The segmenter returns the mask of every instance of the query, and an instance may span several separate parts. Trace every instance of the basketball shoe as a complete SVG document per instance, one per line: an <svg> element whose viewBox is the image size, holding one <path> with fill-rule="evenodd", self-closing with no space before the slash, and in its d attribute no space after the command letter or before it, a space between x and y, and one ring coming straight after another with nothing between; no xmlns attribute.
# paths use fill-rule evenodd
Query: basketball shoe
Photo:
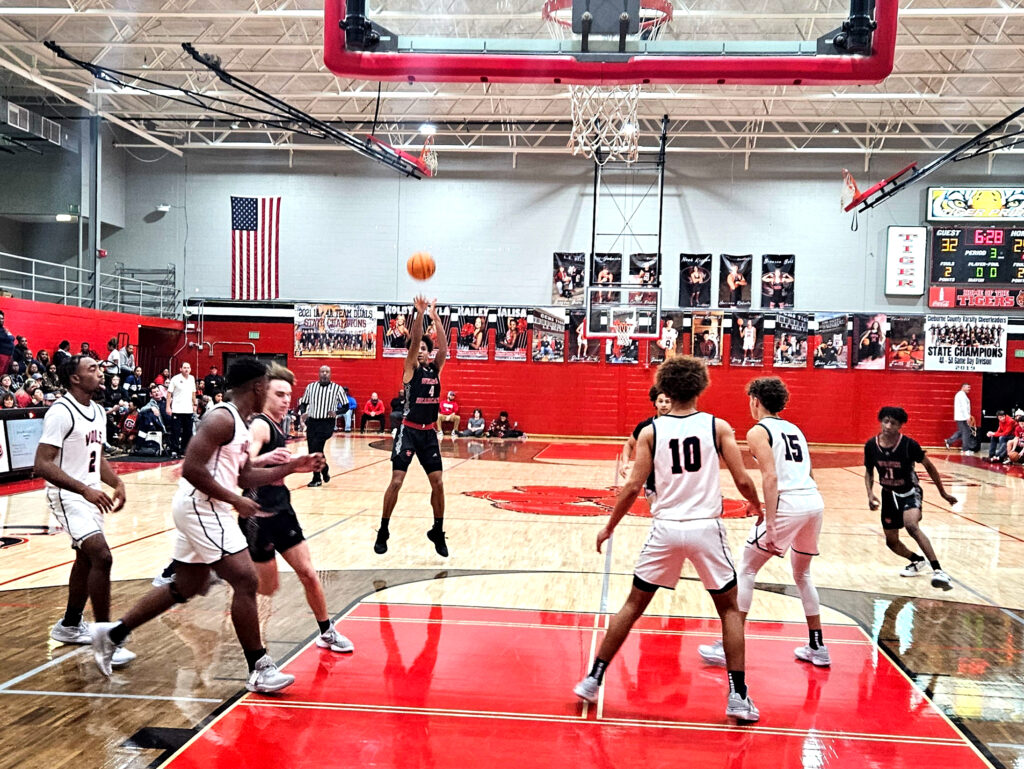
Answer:
<svg viewBox="0 0 1024 769"><path fill-rule="evenodd" d="M794 650L795 657L803 661L810 662L814 665L821 667L829 667L831 663L829 652L827 646L823 645L815 649L808 644Z"/></svg>
<svg viewBox="0 0 1024 769"><path fill-rule="evenodd" d="M321 648L327 648L334 652L345 653L350 653L354 651L354 644L345 636L339 633L336 627L334 625L316 639L316 645Z"/></svg>
<svg viewBox="0 0 1024 769"><path fill-rule="evenodd" d="M445 532L437 528L433 528L427 531L427 538L434 544L437 554L443 557L448 557L449 554L445 537Z"/></svg>
<svg viewBox="0 0 1024 769"><path fill-rule="evenodd" d="M589 675L576 684L573 690L576 696L592 704L596 703L598 698L600 683Z"/></svg>
<svg viewBox="0 0 1024 769"><path fill-rule="evenodd" d="M900 576L907 577L912 577L917 576L925 572L928 567L928 564L926 560L921 560L919 561L912 561L900 572Z"/></svg>
<svg viewBox="0 0 1024 769"><path fill-rule="evenodd" d="M718 666L726 666L726 659L722 640L716 640L713 644L707 645L698 645L698 651L699 655L706 664Z"/></svg>
<svg viewBox="0 0 1024 769"><path fill-rule="evenodd" d="M945 590L952 590L951 578L942 569L935 569L932 574L931 583L933 587L941 588Z"/></svg>
<svg viewBox="0 0 1024 769"><path fill-rule="evenodd" d="M754 722L759 720L759 712L748 694L745 698L741 697L736 692L731 692L728 698L728 702L726 712L727 717L735 718L741 721Z"/></svg>
<svg viewBox="0 0 1024 769"><path fill-rule="evenodd" d="M77 626L64 626L60 620L51 628L50 637L54 640L66 644L92 644L92 636L88 624L82 619Z"/></svg>
<svg viewBox="0 0 1024 769"><path fill-rule="evenodd" d="M254 670L250 673L246 683L246 689L251 692L270 693L279 691L291 685L295 679L293 675L281 673L269 655L265 655L256 662Z"/></svg>
<svg viewBox="0 0 1024 769"><path fill-rule="evenodd" d="M110 677L113 668L119 668L127 665L136 658L136 654L128 650L122 645L116 645L110 637L110 630L118 623L114 622L94 623L89 627L92 637L92 644L94 660L103 675Z"/></svg>

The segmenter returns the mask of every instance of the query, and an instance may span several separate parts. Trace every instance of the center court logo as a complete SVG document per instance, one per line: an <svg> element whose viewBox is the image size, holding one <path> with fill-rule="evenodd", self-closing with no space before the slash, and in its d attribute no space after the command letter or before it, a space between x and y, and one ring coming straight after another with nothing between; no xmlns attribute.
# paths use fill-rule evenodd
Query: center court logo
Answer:
<svg viewBox="0 0 1024 769"><path fill-rule="evenodd" d="M616 498L616 489L609 487L597 489L557 486L517 486L510 490L463 492L467 496L488 500L494 507L504 510L531 514L585 517L606 515L614 509ZM724 502L724 517L743 517L745 513L745 503L727 498ZM639 517L650 517L649 505L645 499L638 497L627 514Z"/></svg>

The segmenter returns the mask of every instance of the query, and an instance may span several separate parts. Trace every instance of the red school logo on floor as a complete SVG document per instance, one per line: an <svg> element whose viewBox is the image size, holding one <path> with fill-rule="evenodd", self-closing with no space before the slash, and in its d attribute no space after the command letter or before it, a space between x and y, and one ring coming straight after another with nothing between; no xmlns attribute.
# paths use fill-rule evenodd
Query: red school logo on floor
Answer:
<svg viewBox="0 0 1024 769"><path fill-rule="evenodd" d="M614 507L616 500L616 490L610 487L599 489L557 486L517 486L510 490L464 492L465 495L486 500L499 509L541 515L594 516L608 515ZM736 500L724 499L724 517L745 517L745 503ZM629 515L650 517L649 505L643 497L639 497L630 508Z"/></svg>

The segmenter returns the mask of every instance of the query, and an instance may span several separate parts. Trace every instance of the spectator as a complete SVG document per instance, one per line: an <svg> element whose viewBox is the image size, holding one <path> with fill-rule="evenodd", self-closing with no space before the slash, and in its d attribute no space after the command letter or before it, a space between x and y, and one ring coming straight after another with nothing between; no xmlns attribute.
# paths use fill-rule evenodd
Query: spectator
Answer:
<svg viewBox="0 0 1024 769"><path fill-rule="evenodd" d="M154 380L155 384L161 386L165 386L170 379L171 379L170 370L169 368L164 368L158 376Z"/></svg>
<svg viewBox="0 0 1024 769"><path fill-rule="evenodd" d="M28 365L28 369L26 373L26 379L30 378L39 380L42 376L42 370L37 362L34 361Z"/></svg>
<svg viewBox="0 0 1024 769"><path fill-rule="evenodd" d="M463 437L483 437L486 424L481 410L478 408L474 410L472 415L468 421L467 429L458 434Z"/></svg>
<svg viewBox="0 0 1024 769"><path fill-rule="evenodd" d="M1019 461L1022 455L1022 449L1024 449L1024 411L1018 409L1014 413L1015 426L1013 435L1009 440L1006 447L1007 457L1002 464L1009 464Z"/></svg>
<svg viewBox="0 0 1024 769"><path fill-rule="evenodd" d="M35 407L39 407L45 405L45 397L41 388L38 387L33 389L31 397L30 406Z"/></svg>
<svg viewBox="0 0 1024 769"><path fill-rule="evenodd" d="M378 420L380 426L378 432L384 432L384 420L385 406L382 400L379 399L377 392L373 392L369 400L364 404L362 414L360 420L360 432L365 433L366 424L368 420L374 419Z"/></svg>
<svg viewBox="0 0 1024 769"><path fill-rule="evenodd" d="M945 440L946 449L951 448L953 443L960 441L962 453L972 453L972 441L970 427L968 422L971 415L971 406L968 394L971 389L971 385L964 382L954 398L954 418L957 428L953 435Z"/></svg>
<svg viewBox="0 0 1024 769"><path fill-rule="evenodd" d="M133 373L137 366L135 356L135 348L133 344L127 343L124 347L119 350L119 363L120 375L124 381Z"/></svg>
<svg viewBox="0 0 1024 769"><path fill-rule="evenodd" d="M10 392L5 392L0 399L0 405L4 409L12 409L17 407L14 394Z"/></svg>
<svg viewBox="0 0 1024 769"><path fill-rule="evenodd" d="M26 337L19 335L16 338L16 343L13 352L13 361L17 362L23 373L27 368L31 355L29 351Z"/></svg>
<svg viewBox="0 0 1024 769"><path fill-rule="evenodd" d="M19 408L26 408L31 404L32 398L32 394L38 387L36 380L27 380L15 393L15 399L16 403Z"/></svg>
<svg viewBox="0 0 1024 769"><path fill-rule="evenodd" d="M130 374L125 378L123 388L122 388L128 396L132 398L145 392L145 385L141 367L136 366Z"/></svg>
<svg viewBox="0 0 1024 769"><path fill-rule="evenodd" d="M152 431L167 432L167 424L165 420L166 412L166 403L159 387L154 384L149 389L150 398L139 410L144 425L139 427L140 432Z"/></svg>
<svg viewBox="0 0 1024 769"><path fill-rule="evenodd" d="M103 401L104 406L109 409L118 405L125 399L121 386L119 374L112 376L108 385L104 390Z"/></svg>
<svg viewBox="0 0 1024 769"><path fill-rule="evenodd" d="M36 355L36 360L38 361L40 369L44 374L51 364L48 352L45 350L39 350Z"/></svg>
<svg viewBox="0 0 1024 769"><path fill-rule="evenodd" d="M510 423L507 411L501 411L498 418L493 420L487 431L487 436L493 438L519 438L524 436L523 432L517 429L518 425Z"/></svg>
<svg viewBox="0 0 1024 769"><path fill-rule="evenodd" d="M80 355L84 357L84 356L92 357L97 360L103 360L97 357L96 353L92 350L88 342L82 342L80 345Z"/></svg>
<svg viewBox="0 0 1024 769"><path fill-rule="evenodd" d="M12 377L8 374L4 374L0 379L0 395L8 393L12 394L17 388L13 383Z"/></svg>
<svg viewBox="0 0 1024 769"><path fill-rule="evenodd" d="M213 404L213 399L207 395L202 395L197 398L197 416L201 419Z"/></svg>
<svg viewBox="0 0 1024 769"><path fill-rule="evenodd" d="M439 404L438 429L438 435L440 438L443 434L442 424L450 422L453 424L452 431L453 436L457 435L460 423L459 409L459 405L456 400L456 395L454 391L449 391L446 398L441 400Z"/></svg>
<svg viewBox="0 0 1024 769"><path fill-rule="evenodd" d="M12 334L6 328L4 324L5 318L3 311L0 311L0 374L7 371L13 358L15 346L15 340Z"/></svg>
<svg viewBox="0 0 1024 769"><path fill-rule="evenodd" d="M25 380L21 366L15 360L10 363L9 371L14 389L20 388L24 384Z"/></svg>
<svg viewBox="0 0 1024 769"><path fill-rule="evenodd" d="M47 393L54 393L60 389L59 378L57 372L56 364L50 363L43 375L42 382L42 389Z"/></svg>
<svg viewBox="0 0 1024 769"><path fill-rule="evenodd" d="M393 433L397 430L403 418L405 400L404 393L404 388L398 391L397 396L390 401L390 428Z"/></svg>
<svg viewBox="0 0 1024 769"><path fill-rule="evenodd" d="M355 398L347 388L342 388L348 409L344 412L345 432L351 432L355 413L358 407L358 404Z"/></svg>
<svg viewBox="0 0 1024 769"><path fill-rule="evenodd" d="M108 353L107 353L103 367L104 373L108 383L113 375L120 373L120 368L121 355L117 348L117 342L115 338L111 338L107 344Z"/></svg>
<svg viewBox="0 0 1024 769"><path fill-rule="evenodd" d="M211 365L209 372L203 379L204 385L204 393L212 398L218 392L223 393L225 388L225 382L224 377L219 374L219 370L217 365Z"/></svg>
<svg viewBox="0 0 1024 769"><path fill-rule="evenodd" d="M54 354L53 362L59 369L60 365L68 360L72 357L69 351L70 349L70 342L67 340L62 340Z"/></svg>
<svg viewBox="0 0 1024 769"><path fill-rule="evenodd" d="M988 462L1001 462L1005 457L1007 444L1013 434L1016 423L1014 419L1002 410L998 410L996 414L998 422L996 431L989 431L987 434L990 439L989 448Z"/></svg>
<svg viewBox="0 0 1024 769"><path fill-rule="evenodd" d="M186 362L181 364L180 373L171 378L167 386L172 422L174 449L179 455L184 455L193 433L193 417L195 413L197 400L196 380L191 374L191 365Z"/></svg>
<svg viewBox="0 0 1024 769"><path fill-rule="evenodd" d="M138 432L139 416L138 404L133 401L129 401L120 421L116 435L121 449L127 452L131 450Z"/></svg>

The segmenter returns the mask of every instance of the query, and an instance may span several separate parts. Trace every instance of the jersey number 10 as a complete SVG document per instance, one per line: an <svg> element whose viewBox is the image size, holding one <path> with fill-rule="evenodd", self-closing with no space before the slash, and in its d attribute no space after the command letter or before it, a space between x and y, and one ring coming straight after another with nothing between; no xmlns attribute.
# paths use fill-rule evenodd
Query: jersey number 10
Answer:
<svg viewBox="0 0 1024 769"><path fill-rule="evenodd" d="M681 474L684 469L688 472L694 472L701 469L701 455L699 438L692 436L682 440L682 458L680 454L680 441L676 439L671 439L668 444L672 457L672 466L671 470L673 474Z"/></svg>

